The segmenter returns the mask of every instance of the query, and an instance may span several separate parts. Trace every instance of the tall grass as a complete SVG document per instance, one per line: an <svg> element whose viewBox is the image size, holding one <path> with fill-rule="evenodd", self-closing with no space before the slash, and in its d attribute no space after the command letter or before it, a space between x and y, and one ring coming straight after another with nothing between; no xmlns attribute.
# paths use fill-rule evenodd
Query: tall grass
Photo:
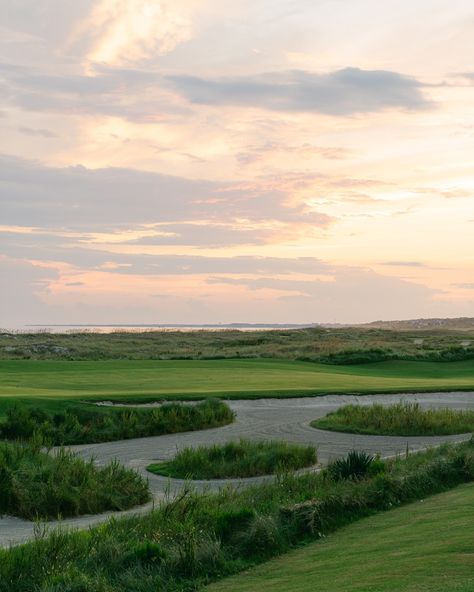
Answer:
<svg viewBox="0 0 474 592"><path fill-rule="evenodd" d="M336 431L365 434L408 436L428 436L470 433L474 431L474 411L456 410L447 408L439 409L423 409L418 403L403 402L388 406L379 404L367 405L346 405L320 419L315 420L310 424L316 428Z"/></svg>
<svg viewBox="0 0 474 592"><path fill-rule="evenodd" d="M95 466L92 461L86 462L67 451L62 449L53 455L43 451L35 444L20 444L2 443L0 447L0 514L8 514L28 519L65 517L99 513L108 510L123 510L144 503L151 498L147 482L136 472L126 468L116 462L100 468Z"/></svg>
<svg viewBox="0 0 474 592"><path fill-rule="evenodd" d="M472 341L472 320L467 319L463 322L445 328L429 327L422 331L408 327L402 331L374 327L358 328L332 328L320 327L297 329L245 331L233 330L193 331L145 331L140 333L123 331L106 334L91 332L63 333L0 333L0 359L92 360L155 359L188 359L257 358L302 359L341 364L361 363L389 359L424 359L434 361L474 359L474 347L462 345Z"/></svg>
<svg viewBox="0 0 474 592"><path fill-rule="evenodd" d="M169 403L153 409L111 409L106 411L86 405L76 405L57 413L51 413L40 408L32 408L16 404L7 409L5 421L0 425L0 437L7 439L29 439L38 434L53 445L68 445L109 441L197 430L225 425L234 421L234 414L226 404L218 400L208 399L196 405Z"/></svg>
<svg viewBox="0 0 474 592"><path fill-rule="evenodd" d="M188 447L179 451L171 461L153 464L147 468L151 472L176 478L207 479L239 477L250 477L288 471L313 465L317 462L316 449L312 446L303 446L281 441L267 441L259 442L242 439L238 442L229 442L223 445L203 446L195 448Z"/></svg>
<svg viewBox="0 0 474 592"><path fill-rule="evenodd" d="M329 472L283 475L273 482L243 489L227 488L214 494L185 491L176 499L165 502L150 514L111 521L86 532L56 532L25 545L0 552L0 592L117 592L194 591L206 583L247 568L304 542L316 539L358 518L442 491L474 479L474 440L458 445L447 445L403 459L387 460L383 472L365 478L334 480Z"/></svg>

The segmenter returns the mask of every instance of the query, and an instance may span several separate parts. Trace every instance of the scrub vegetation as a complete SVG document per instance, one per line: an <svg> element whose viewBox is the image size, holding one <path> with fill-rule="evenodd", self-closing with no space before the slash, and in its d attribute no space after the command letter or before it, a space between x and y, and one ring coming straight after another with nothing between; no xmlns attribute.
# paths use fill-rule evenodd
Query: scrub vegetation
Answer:
<svg viewBox="0 0 474 592"><path fill-rule="evenodd" d="M44 332L29 333L7 332L0 333L0 359L76 360L165 359L272 358L290 360L303 360L339 364L365 363L393 359L453 360L474 359L474 337L472 319L460 320L452 326L421 324L419 331L416 324L400 331L377 327L349 327L339 328L315 327L300 329L239 331L234 329L191 331L152 330L142 332L118 331L106 334L89 331L70 332L61 334Z"/></svg>
<svg viewBox="0 0 474 592"><path fill-rule="evenodd" d="M256 442L242 439L238 442L230 442L223 445L203 446L195 448L185 448L179 451L171 461L153 464L148 467L149 471L175 478L188 479L217 479L239 477L250 477L294 470L313 465L317 462L316 449L312 446L304 446L281 441L268 441Z"/></svg>
<svg viewBox="0 0 474 592"><path fill-rule="evenodd" d="M357 478L333 478L330 468L319 473L292 474L282 475L274 481L242 489L226 488L212 494L186 490L178 497L162 504L149 514L114 520L88 531L56 532L22 546L0 551L0 592L112 592L193 591L205 584L244 570L302 544L316 540L356 520L451 488L474 479L474 440L455 445L447 445L408 457L388 460L375 473ZM358 546L365 563L369 563L364 546Z"/></svg>
<svg viewBox="0 0 474 592"><path fill-rule="evenodd" d="M115 461L104 467L96 467L92 461L85 462L70 452L62 449L49 455L36 444L23 444L1 443L0 448L0 514L7 514L32 520L37 518L48 519L98 513L110 510L124 510L149 501L150 493L146 480L133 470L127 469Z"/></svg>
<svg viewBox="0 0 474 592"><path fill-rule="evenodd" d="M461 434L474 432L474 411L465 410L441 409L423 409L418 403L402 402L388 406L379 404L367 405L346 405L320 419L314 421L310 424L316 428L334 431L364 434L402 436L427 436Z"/></svg>
<svg viewBox="0 0 474 592"><path fill-rule="evenodd" d="M0 425L0 438L24 440L39 436L43 440L53 445L67 445L102 442L198 430L230 424L234 419L234 414L225 402L215 399L209 399L195 405L170 403L151 409L119 408L100 408L89 405L69 405L64 410L52 412L39 407L29 407L17 403L6 409L4 421Z"/></svg>

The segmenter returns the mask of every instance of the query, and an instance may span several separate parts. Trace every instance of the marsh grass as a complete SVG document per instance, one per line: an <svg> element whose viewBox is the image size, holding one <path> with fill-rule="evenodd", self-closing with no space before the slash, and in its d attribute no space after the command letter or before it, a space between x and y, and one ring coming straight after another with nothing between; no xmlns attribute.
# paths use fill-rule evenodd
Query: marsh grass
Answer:
<svg viewBox="0 0 474 592"><path fill-rule="evenodd" d="M474 432L474 411L446 409L424 409L417 403L403 402L389 406L379 404L367 405L346 405L320 419L315 420L310 424L316 428L335 431L364 434L404 436L426 436L460 434Z"/></svg>
<svg viewBox="0 0 474 592"><path fill-rule="evenodd" d="M294 470L313 465L317 462L316 449L312 446L304 446L281 441L265 441L259 442L242 439L238 442L229 442L223 445L203 446L195 448L185 448L179 451L171 461L152 464L147 468L150 472L183 479L216 479L238 477L250 477Z"/></svg>
<svg viewBox="0 0 474 592"><path fill-rule="evenodd" d="M38 434L44 439L54 445L68 445L110 441L205 429L225 425L234 421L234 414L226 404L219 400L209 399L195 405L190 405L175 403L168 403L154 409L114 408L106 410L91 406L75 404L60 412L52 413L39 407L27 407L16 403L7 409L5 421L0 424L0 438L26 440Z"/></svg>
<svg viewBox="0 0 474 592"><path fill-rule="evenodd" d="M96 467L92 460L87 462L79 458L72 453L63 449L50 454L42 450L38 444L2 443L0 447L0 514L7 514L32 520L38 518L46 519L98 513L109 510L124 510L146 502L151 498L146 480L133 470L127 469L115 461L104 467Z"/></svg>
<svg viewBox="0 0 474 592"><path fill-rule="evenodd" d="M340 527L365 516L443 491L474 479L474 440L456 445L447 445L411 456L386 461L383 473L356 480L350 479L333 480L329 472L282 475L274 481L242 489L225 488L216 493L199 493L186 489L178 497L164 502L153 511L145 515L112 520L88 531L57 531L47 535L39 533L36 541L7 550L0 550L0 592L152 592L159 590L170 592L191 592L210 582L241 571L306 542L315 540Z"/></svg>

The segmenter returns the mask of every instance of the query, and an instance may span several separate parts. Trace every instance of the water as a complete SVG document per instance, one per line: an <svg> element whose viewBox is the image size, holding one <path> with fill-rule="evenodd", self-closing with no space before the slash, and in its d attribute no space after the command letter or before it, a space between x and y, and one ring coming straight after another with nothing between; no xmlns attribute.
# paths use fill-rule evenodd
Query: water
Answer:
<svg viewBox="0 0 474 592"><path fill-rule="evenodd" d="M316 326L315 324L272 324L258 323L254 324L248 323L231 323L227 324L146 324L130 325L126 324L106 325L83 324L71 325L26 325L21 327L9 328L3 330L24 333L103 333L126 332L133 333L155 331L199 331L238 330L243 331L266 330L291 329L302 328Z"/></svg>

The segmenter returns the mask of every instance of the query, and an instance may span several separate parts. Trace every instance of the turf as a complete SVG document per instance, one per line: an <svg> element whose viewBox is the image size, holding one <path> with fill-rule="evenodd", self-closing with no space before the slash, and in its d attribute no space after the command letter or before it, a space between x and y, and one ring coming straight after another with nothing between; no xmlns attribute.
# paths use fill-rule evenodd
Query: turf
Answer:
<svg viewBox="0 0 474 592"><path fill-rule="evenodd" d="M20 397L27 401L37 397L47 406L57 407L60 399L81 400L87 398L127 400L142 400L162 398L201 398L205 396L233 397L296 396L330 393L356 393L464 390L474 389L474 361L438 362L392 361L358 365L336 366L309 362L264 360L159 360L58 361L42 360L0 361L0 415L7 398Z"/></svg>
<svg viewBox="0 0 474 592"><path fill-rule="evenodd" d="M278 592L376 592L472 592L474 588L474 541L471 534L474 524L474 484L469 484L422 501L359 521L328 536L324 541L311 544L299 550L289 553L245 573L222 581L206 588L206 592L252 592L256 590Z"/></svg>

